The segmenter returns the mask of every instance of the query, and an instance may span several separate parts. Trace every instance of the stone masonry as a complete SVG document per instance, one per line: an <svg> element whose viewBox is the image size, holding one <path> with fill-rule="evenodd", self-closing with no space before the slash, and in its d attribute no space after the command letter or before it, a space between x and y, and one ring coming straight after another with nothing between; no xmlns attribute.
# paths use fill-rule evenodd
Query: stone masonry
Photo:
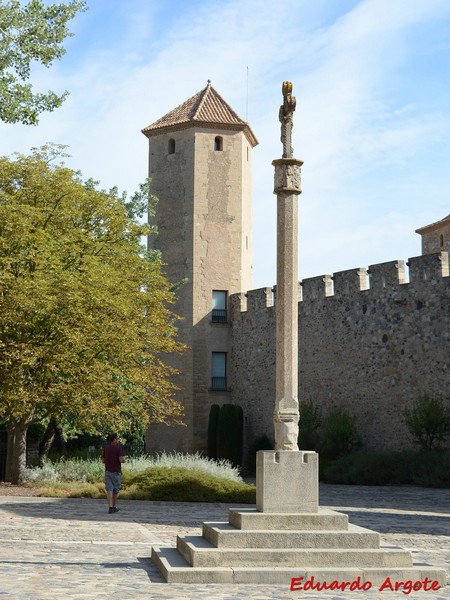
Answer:
<svg viewBox="0 0 450 600"><path fill-rule="evenodd" d="M299 395L301 428L301 403L312 399L325 413L340 406L353 415L366 447L371 450L401 450L412 446L403 418L403 412L423 393L438 394L449 403L450 373L450 285L448 252L440 252L409 259L406 267L403 261L394 261L370 266L368 271L362 268L306 279L301 282L302 298L299 304ZM246 417L246 446L257 436L272 433L272 401L275 391L275 330L274 291L271 287L234 295L231 299L232 340L231 364L233 401L243 406Z"/></svg>

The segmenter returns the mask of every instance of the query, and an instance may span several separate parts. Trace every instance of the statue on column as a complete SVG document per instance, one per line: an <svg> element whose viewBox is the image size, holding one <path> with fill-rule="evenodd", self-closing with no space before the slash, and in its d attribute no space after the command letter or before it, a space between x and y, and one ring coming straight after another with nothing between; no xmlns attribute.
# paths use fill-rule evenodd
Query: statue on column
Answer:
<svg viewBox="0 0 450 600"><path fill-rule="evenodd" d="M283 101L283 105L280 106L279 115L279 119L281 123L281 140L283 147L283 153L282 158L293 158L292 138L293 118L293 113L296 107L296 100L295 96L292 96L292 82L284 81L282 85Z"/></svg>

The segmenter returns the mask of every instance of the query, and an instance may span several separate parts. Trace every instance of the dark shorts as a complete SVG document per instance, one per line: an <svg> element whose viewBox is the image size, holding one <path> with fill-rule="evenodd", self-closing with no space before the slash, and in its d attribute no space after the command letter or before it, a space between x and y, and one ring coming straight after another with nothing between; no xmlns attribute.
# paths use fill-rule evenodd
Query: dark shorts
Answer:
<svg viewBox="0 0 450 600"><path fill-rule="evenodd" d="M121 472L115 472L105 471L105 483L107 492L113 492L114 494L118 494L121 487Z"/></svg>

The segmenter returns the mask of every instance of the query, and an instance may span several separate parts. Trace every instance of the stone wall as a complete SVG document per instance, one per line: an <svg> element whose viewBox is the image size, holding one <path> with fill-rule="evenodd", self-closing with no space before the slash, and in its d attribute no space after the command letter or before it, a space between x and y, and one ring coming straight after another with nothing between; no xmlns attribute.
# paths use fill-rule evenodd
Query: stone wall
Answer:
<svg viewBox="0 0 450 600"><path fill-rule="evenodd" d="M324 414L337 407L343 407L353 415L366 447L371 450L389 449L398 450L412 446L404 423L403 412L423 393L439 394L450 404L450 281L447 251L410 259L406 266L402 260L369 266L369 270L356 269L303 280L299 310L299 402L312 400L320 406ZM243 406L245 418L245 448L257 436L263 434L273 437L272 417L275 394L275 290L264 288L231 297L232 336L230 370L233 402Z"/></svg>

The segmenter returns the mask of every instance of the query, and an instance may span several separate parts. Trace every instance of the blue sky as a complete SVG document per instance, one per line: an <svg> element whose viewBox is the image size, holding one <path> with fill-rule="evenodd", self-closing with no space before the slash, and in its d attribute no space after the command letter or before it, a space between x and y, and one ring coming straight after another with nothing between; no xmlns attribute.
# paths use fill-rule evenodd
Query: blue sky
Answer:
<svg viewBox="0 0 450 600"><path fill-rule="evenodd" d="M279 0L275 3L259 0L90 0L88 11L78 16L71 25L75 35L66 42L67 55L49 69L34 68L35 89L69 90L71 96L59 110L43 116L39 126L0 125L1 153L24 152L49 141L68 145L73 167L100 181L105 189L114 185L131 193L147 175L147 141L140 130L203 88L208 80L243 119L247 118L260 143L254 151L254 288L275 284L276 200L273 194L273 159L281 156L278 115L282 80L292 80L297 101L294 131L295 156L305 161L302 170L303 192L299 199L299 279L421 254L420 239L414 229L439 220L450 212L450 1L441 0Z"/></svg>

